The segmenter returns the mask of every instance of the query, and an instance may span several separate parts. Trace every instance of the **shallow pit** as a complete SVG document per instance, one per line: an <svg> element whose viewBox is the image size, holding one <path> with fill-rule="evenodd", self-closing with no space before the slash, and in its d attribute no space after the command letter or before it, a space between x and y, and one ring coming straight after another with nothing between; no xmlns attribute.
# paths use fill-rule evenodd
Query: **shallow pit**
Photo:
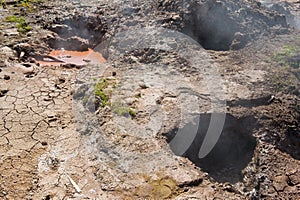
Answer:
<svg viewBox="0 0 300 200"><path fill-rule="evenodd" d="M98 64L107 62L102 54L101 49L99 46L103 41L103 37L106 32L106 26L102 22L99 16L85 16L77 15L79 16L74 16L67 19L55 21L53 24L46 28L54 32L54 36L48 36L46 40L51 50L48 55L40 55L35 57L35 60L41 65L53 65L55 66L63 64L69 64L73 65L80 66L88 64ZM97 47L97 51L93 49Z"/></svg>
<svg viewBox="0 0 300 200"><path fill-rule="evenodd" d="M256 139L251 135L256 126L256 120L251 116L239 119L236 118L229 114L226 114L225 123L223 127L221 135L218 141L209 154L205 157L201 159L198 156L201 147L209 126L217 126L210 123L212 114L200 114L200 120L199 124L195 124L191 123L182 128L182 130L197 130L197 133L192 143L183 155L193 162L197 166L207 173L218 182L228 182L234 184L243 180L242 170L249 164L252 159L256 145ZM171 142L178 130L177 129L166 135L168 140L166 141ZM171 145L172 152L176 152L177 146ZM222 118L225 114L215 114L213 116Z"/></svg>

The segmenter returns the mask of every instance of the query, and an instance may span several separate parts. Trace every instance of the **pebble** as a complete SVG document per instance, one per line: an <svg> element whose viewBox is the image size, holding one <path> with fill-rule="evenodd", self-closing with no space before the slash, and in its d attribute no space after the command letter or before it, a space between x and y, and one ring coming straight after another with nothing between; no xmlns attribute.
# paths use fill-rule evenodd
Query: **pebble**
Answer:
<svg viewBox="0 0 300 200"><path fill-rule="evenodd" d="M277 192L278 191L283 191L287 185L287 177L285 176L276 176L273 180L273 185Z"/></svg>
<svg viewBox="0 0 300 200"><path fill-rule="evenodd" d="M15 51L12 49L6 46L1 48L0 49L0 53L2 53L6 55L8 57L14 57L15 55Z"/></svg>
<svg viewBox="0 0 300 200"><path fill-rule="evenodd" d="M14 28L12 29L6 29L4 32L4 36L18 36L19 34L18 30L16 29L18 28Z"/></svg>

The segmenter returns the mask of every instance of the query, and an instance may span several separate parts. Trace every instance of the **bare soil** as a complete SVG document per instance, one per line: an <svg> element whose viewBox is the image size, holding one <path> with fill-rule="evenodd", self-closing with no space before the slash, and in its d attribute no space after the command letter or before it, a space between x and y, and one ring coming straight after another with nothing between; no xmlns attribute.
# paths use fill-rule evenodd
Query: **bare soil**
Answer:
<svg viewBox="0 0 300 200"><path fill-rule="evenodd" d="M0 199L186 199L300 199L300 105L299 101L300 49L300 33L297 26L300 11L298 1L281 2L229 1L174 1L162 0L150 2L122 1L58 1L30 2L29 6L8 0L0 8L0 192ZM52 49L83 52L91 48L108 61L103 63L84 62L79 65L66 61L59 65L40 65L37 61L49 57ZM213 115L225 119L220 138L211 152L204 158L199 158L198 154ZM195 131L195 139L183 154L178 153L178 144L172 143L179 130L183 130L187 133ZM27 33L20 33L17 22L7 22L12 15L22 16L31 28ZM272 3L279 3L285 13L276 7L277 11L266 9ZM294 16L293 21L287 21L288 16ZM222 90L213 87L222 84Z"/></svg>

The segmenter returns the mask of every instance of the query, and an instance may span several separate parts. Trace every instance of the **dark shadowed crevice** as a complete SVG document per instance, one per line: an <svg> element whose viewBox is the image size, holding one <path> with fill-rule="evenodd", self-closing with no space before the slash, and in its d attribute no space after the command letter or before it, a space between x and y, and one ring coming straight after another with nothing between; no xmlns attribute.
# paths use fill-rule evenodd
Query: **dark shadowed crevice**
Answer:
<svg viewBox="0 0 300 200"><path fill-rule="evenodd" d="M267 95L259 98L253 99L239 99L231 101L227 101L227 105L233 107L240 106L250 108L266 105L269 105L274 99L275 101L275 97L271 95Z"/></svg>
<svg viewBox="0 0 300 200"><path fill-rule="evenodd" d="M236 183L242 181L243 178L242 171L249 163L252 159L256 145L256 138L252 136L253 130L257 127L256 120L251 116L240 119L238 119L227 113L226 116L225 123L220 138L210 153L205 157L199 160L198 155L209 126L210 124L212 114L200 114L200 124L195 124L191 123L186 125L183 129L188 130L192 130L194 129L187 126L198 126L196 137L188 149L183 156L186 157L208 174L218 182L223 182ZM172 141L178 130L174 130L166 135L168 142ZM176 146L171 146L172 152ZM221 113L219 117L222 117Z"/></svg>
<svg viewBox="0 0 300 200"><path fill-rule="evenodd" d="M300 160L300 136L299 129L295 128L296 129L289 128L285 136L279 144L278 147L280 150L287 153L295 159ZM300 120L299 118L298 121Z"/></svg>

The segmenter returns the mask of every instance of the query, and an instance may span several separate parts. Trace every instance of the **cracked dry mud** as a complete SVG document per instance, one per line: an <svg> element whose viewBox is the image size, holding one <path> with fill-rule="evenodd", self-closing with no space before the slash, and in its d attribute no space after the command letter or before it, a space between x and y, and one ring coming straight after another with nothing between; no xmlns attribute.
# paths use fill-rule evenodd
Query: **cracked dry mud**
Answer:
<svg viewBox="0 0 300 200"><path fill-rule="evenodd" d="M288 15L285 9L291 9L291 13L299 17L299 2L291 1L274 6L275 11L265 9L271 4L262 0L262 5L255 1L196 1L176 1L162 0L150 2L146 1L93 1L67 0L33 4L36 13L17 6L14 1L7 1L7 8L1 8L0 41L0 199L181 199L300 199L299 76L300 36L297 30L289 26L282 14ZM86 50L91 47L102 53L108 62L100 64L75 65L66 63L59 66L40 66L34 61L46 57L51 49L64 47L68 50ZM224 111L226 117L220 138L210 155L199 160L198 153L212 116L221 117ZM178 143L172 143L179 129L188 132L195 130L197 134L194 141L182 156L177 156ZM33 30L26 34L19 34L14 23L5 22L5 18L15 13L22 15L30 22ZM102 108L94 94L95 82L107 81L106 94L111 102ZM216 87L223 83L225 94ZM218 26L225 22L229 27ZM187 35L198 41L203 48ZM226 108L221 106L226 100Z"/></svg>
<svg viewBox="0 0 300 200"><path fill-rule="evenodd" d="M1 113L2 117L1 126L1 171L6 173L1 173L3 182L1 187L3 197L7 195L11 198L17 198L23 196L32 196L37 188L39 177L37 171L31 169L36 169L41 154L46 150L48 145L54 145L58 140L61 133L58 132L69 129L72 123L71 108L71 103L72 97L70 91L72 78L75 72L50 68L35 72L31 78L24 77L26 76L16 68L12 66L1 71L4 74L9 74L10 80L2 80L0 85L8 90L5 96L1 98Z"/></svg>
<svg viewBox="0 0 300 200"><path fill-rule="evenodd" d="M2 87L7 88L8 92L1 99L1 115L3 116L1 124L1 198L16 199L28 198L29 199L41 199L50 195L55 191L55 199L64 199L68 192L72 194L73 189L66 175L70 176L75 180L83 180L83 182L78 182L83 191L88 191L92 188L100 188L95 180L93 176L93 162L88 159L90 156L86 154L79 134L75 132L72 111L72 95L71 91L74 80L75 70L69 70L57 67L49 67L35 71L29 79L17 68L11 66L2 70L2 74L9 74L10 80L1 82ZM99 197L99 194L95 191L94 197Z"/></svg>

